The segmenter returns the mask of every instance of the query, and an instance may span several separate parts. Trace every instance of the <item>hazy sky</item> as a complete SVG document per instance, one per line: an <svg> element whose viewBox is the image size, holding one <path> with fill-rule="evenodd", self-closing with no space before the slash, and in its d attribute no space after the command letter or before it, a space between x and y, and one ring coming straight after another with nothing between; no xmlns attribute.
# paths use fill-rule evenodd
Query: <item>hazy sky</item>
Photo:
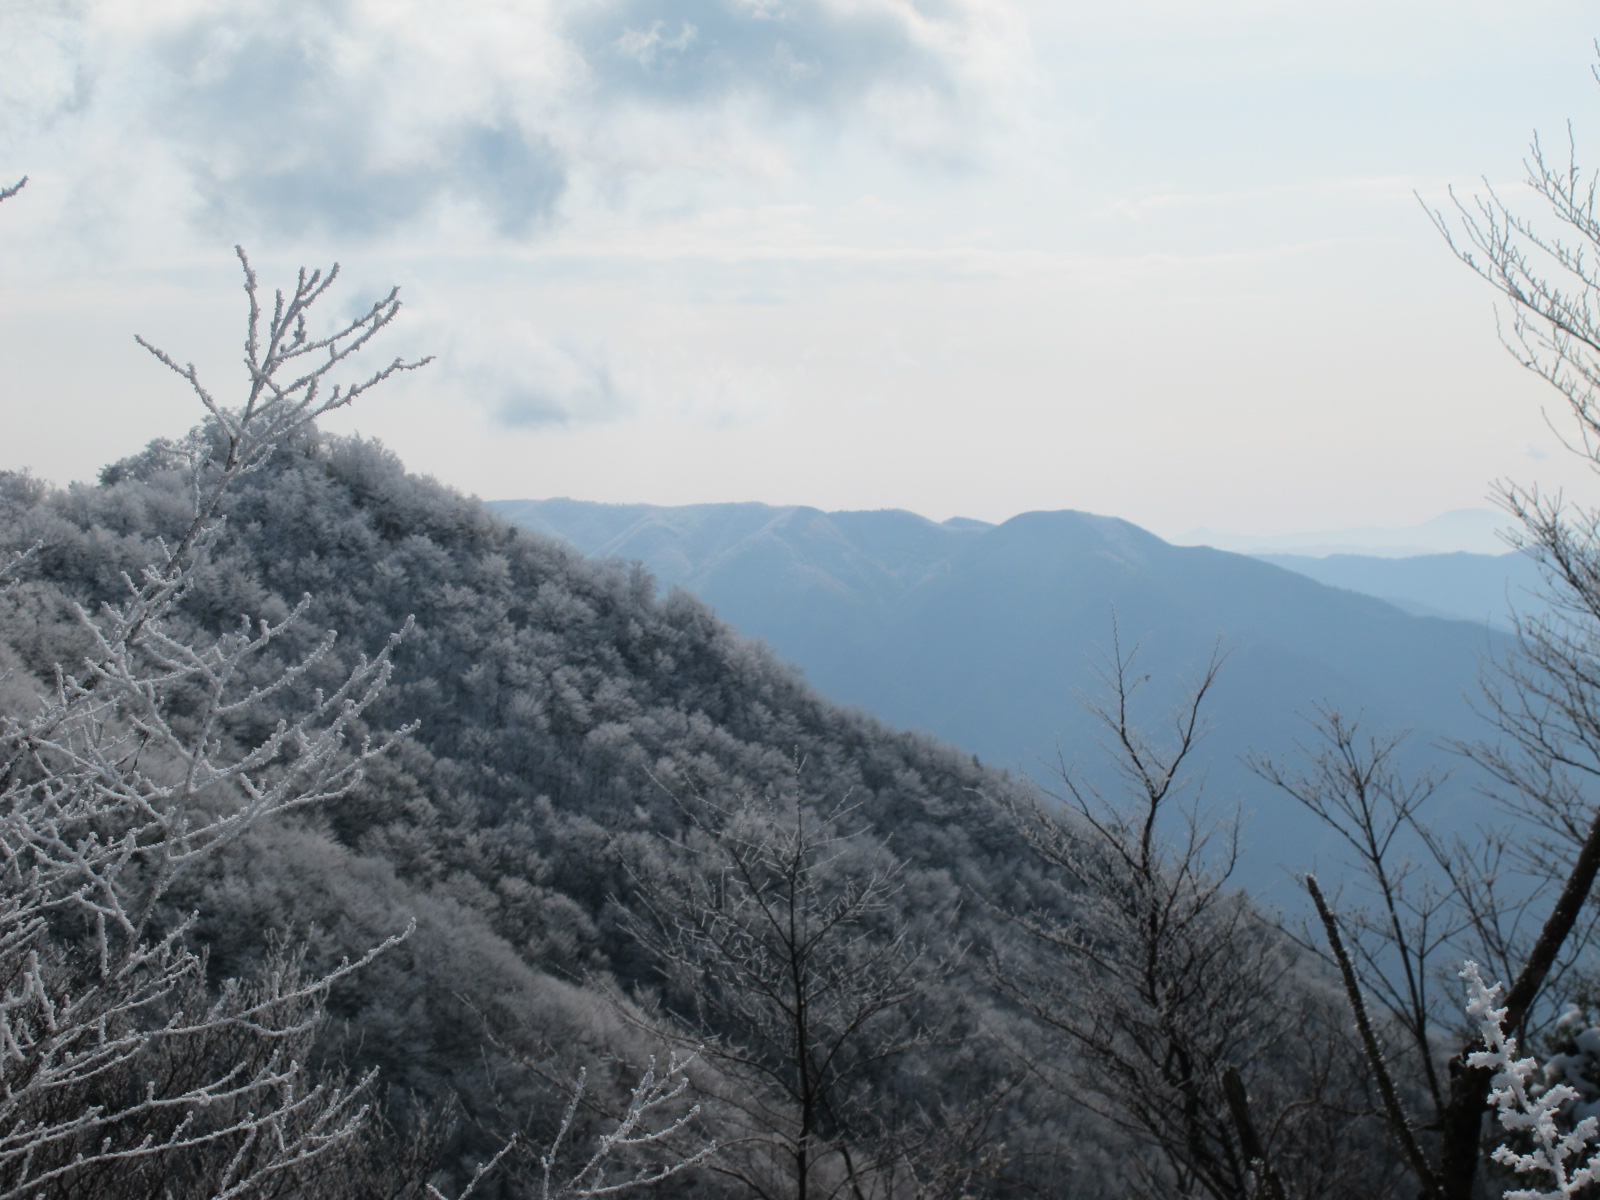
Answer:
<svg viewBox="0 0 1600 1200"><path fill-rule="evenodd" d="M1533 129L1563 140L1571 116L1585 162L1600 162L1594 5L1562 0L1345 0L1337 5L1257 0L295 0L294 4L168 0L0 0L0 173L33 181L0 211L0 464L75 479L195 419L182 387L133 345L138 331L227 384L236 377L243 302L230 246L244 242L268 282L337 258L351 306L399 282L409 309L390 352L436 352L439 362L333 425L381 438L415 468L488 498L553 496L662 503L750 500L1002 519L1025 509L1073 507L1123 516L1170 535L1197 525L1251 532L1413 522L1482 500L1496 477L1600 493L1543 422L1553 397L1499 348L1491 291L1452 259L1417 202L1488 178L1514 198Z"/></svg>

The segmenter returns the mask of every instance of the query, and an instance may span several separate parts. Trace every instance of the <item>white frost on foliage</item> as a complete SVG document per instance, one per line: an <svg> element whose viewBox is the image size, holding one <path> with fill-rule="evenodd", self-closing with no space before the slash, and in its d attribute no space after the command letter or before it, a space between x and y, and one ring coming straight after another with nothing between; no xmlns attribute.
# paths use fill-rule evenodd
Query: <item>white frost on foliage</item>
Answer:
<svg viewBox="0 0 1600 1200"><path fill-rule="evenodd" d="M1600 1149L1580 1165L1576 1165L1600 1132L1600 1119L1593 1115L1583 1115L1569 1133L1562 1134L1556 1119L1564 1106L1581 1102L1585 1098L1575 1087L1565 1082L1529 1087L1539 1065L1532 1057L1518 1058L1516 1038L1507 1036L1503 1027L1507 1009L1498 1005L1504 992L1500 985L1486 986L1477 963L1468 961L1459 975L1468 985L1467 1014L1481 1034L1486 1049L1469 1054L1466 1064L1495 1071L1489 1099L1497 1110L1500 1123L1510 1133L1527 1135L1533 1148L1525 1153L1502 1143L1493 1153L1494 1160L1522 1175L1543 1173L1555 1187L1544 1191L1534 1188L1507 1189L1504 1200L1558 1200L1575 1195L1600 1176ZM1579 1037L1591 1034L1600 1039L1600 1031L1586 1030Z"/></svg>

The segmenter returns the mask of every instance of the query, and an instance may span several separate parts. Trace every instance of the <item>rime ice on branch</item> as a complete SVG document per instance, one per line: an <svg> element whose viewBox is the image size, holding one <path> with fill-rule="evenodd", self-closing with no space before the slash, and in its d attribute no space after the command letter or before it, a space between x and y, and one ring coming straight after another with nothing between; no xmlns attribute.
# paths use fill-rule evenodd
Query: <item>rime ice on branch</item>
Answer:
<svg viewBox="0 0 1600 1200"><path fill-rule="evenodd" d="M251 382L244 405L228 409L201 384L195 369L141 343L189 382L211 418L183 443L192 506L186 530L137 578L124 575L125 598L77 615L92 649L77 667L61 665L32 714L0 716L0 1199L74 1191L114 1196L143 1179L184 1178L216 1197L243 1196L275 1177L291 1177L353 1136L363 1121L362 1086L315 1082L305 1066L329 987L404 935L400 933L326 975L307 974L293 951L281 952L259 978L206 985L203 956L188 942L196 917L170 918L162 905L179 873L269 816L341 796L360 779L364 765L408 731L354 741L363 715L388 682L399 633L330 689L311 689L308 677L332 652L333 633L264 682L258 663L305 616L305 601L279 622L242 620L231 633L193 638L179 632L178 608L222 532L221 503L228 488L308 423L417 363L395 361L351 385L328 379L393 319L399 306L394 292L327 337L311 337L306 318L338 273L302 272L291 295L279 293L265 316L254 273L240 250L250 313L245 352ZM284 693L307 696L296 714L259 730L263 703Z"/></svg>

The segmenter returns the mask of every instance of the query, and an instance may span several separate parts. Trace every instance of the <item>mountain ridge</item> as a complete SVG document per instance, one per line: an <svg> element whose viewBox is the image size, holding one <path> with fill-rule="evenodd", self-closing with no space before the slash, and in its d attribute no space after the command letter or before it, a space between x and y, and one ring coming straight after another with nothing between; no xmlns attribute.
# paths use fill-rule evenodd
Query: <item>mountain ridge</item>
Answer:
<svg viewBox="0 0 1600 1200"><path fill-rule="evenodd" d="M1359 714L1371 730L1410 729L1414 765L1463 770L1436 746L1486 732L1467 698L1477 690L1481 663L1507 652L1510 641L1481 622L1415 616L1375 597L1327 584L1265 560L1204 546L1176 546L1124 519L1072 510L1025 513L993 526L967 522L955 528L900 510L828 513L803 506L596 506L565 500L491 504L510 520L561 538L586 553L637 560L665 586L687 588L741 632L765 640L831 699L865 709L892 725L930 733L998 765L1048 775L1056 746L1093 747L1098 733L1083 701L1100 696L1105 656L1137 650L1139 720L1158 728L1214 651L1228 658L1214 691L1207 756L1215 792L1256 816L1249 835L1264 848L1256 879L1272 874L1271 850L1319 835L1248 770L1246 761L1256 750L1289 746L1311 734L1305 722L1326 705ZM1475 801L1454 801L1467 820Z"/></svg>

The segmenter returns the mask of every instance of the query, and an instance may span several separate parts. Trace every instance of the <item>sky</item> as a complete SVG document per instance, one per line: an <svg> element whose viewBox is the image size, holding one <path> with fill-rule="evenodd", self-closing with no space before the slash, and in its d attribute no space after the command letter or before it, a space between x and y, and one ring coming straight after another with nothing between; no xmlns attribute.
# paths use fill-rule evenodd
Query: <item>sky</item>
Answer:
<svg viewBox="0 0 1600 1200"><path fill-rule="evenodd" d="M1447 510L1482 506L1498 479L1600 501L1592 465L1565 450L1562 400L1500 346L1493 290L1454 259L1424 209L1489 187L1539 219L1522 163L1536 129L1564 155L1570 119L1581 164L1600 162L1594 6L1567 0L1205 0L355 0L59 0L0 0L0 179L31 178L0 213L0 466L73 481L199 418L192 397L133 341L137 332L237 394L244 309L233 245L245 245L265 284L289 283L297 266L342 264L339 318L398 284L407 307L382 353L437 357L326 426L380 439L413 468L487 499L551 497L666 504L751 500L1003 520L1023 510L1073 508L1120 516L1172 537L1197 527L1256 534L1423 522Z"/></svg>

